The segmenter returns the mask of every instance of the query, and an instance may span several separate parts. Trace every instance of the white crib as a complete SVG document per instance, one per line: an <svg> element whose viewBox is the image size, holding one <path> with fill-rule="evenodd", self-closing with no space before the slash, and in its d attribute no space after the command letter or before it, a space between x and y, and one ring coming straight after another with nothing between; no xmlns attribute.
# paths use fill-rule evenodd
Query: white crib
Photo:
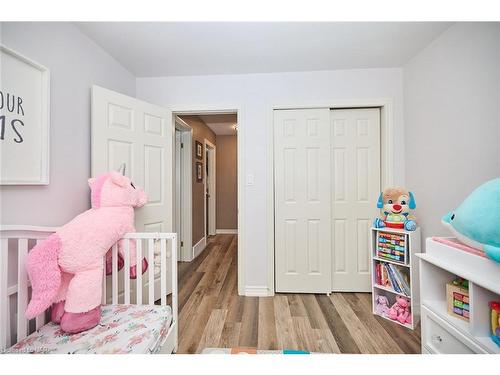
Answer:
<svg viewBox="0 0 500 375"><path fill-rule="evenodd" d="M58 342L64 342L64 353L82 352L80 348L73 350L72 343L75 338L85 340L86 352L101 353L100 349L112 339L119 340L128 340L126 350L116 350L112 352L149 353L173 353L177 350L178 330L177 259L177 239L175 233L127 233L123 238L125 242L124 267L118 273L118 248L115 244L112 249L112 275L104 277L102 293L103 317L99 326L79 336L65 337ZM47 341L47 335L62 336L53 323L48 323L49 312L46 311L30 321L25 318L24 313L30 297L31 289L25 267L26 256L33 246L57 230L58 228L4 225L0 229L0 352L31 352L28 345L44 335L43 339ZM136 241L137 257L137 265L141 264L143 256L147 258L149 263L148 271L143 275L139 272L135 280L130 280L129 253L130 241ZM160 245L160 275L155 275L154 268L155 248ZM116 327L121 318L126 326L125 332L131 332L135 329L136 336L126 337ZM106 332L105 312L112 314L109 318L113 333ZM132 345L142 338L145 341L136 352ZM131 311L132 317L117 318L118 314L126 314L127 310ZM146 338L154 343L154 349L148 346ZM98 332L101 336L98 346L95 342ZM154 303L159 296L161 301L159 306ZM141 335L137 335L137 327L143 330Z"/></svg>

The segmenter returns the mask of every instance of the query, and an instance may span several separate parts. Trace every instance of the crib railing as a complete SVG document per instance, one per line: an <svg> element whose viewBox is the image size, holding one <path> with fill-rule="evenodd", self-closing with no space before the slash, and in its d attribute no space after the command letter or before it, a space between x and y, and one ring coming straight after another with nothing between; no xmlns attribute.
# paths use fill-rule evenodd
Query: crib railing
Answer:
<svg viewBox="0 0 500 375"><path fill-rule="evenodd" d="M171 323L176 325L178 318L177 289L177 238L175 233L142 233L136 232L127 234L123 237L124 245L124 267L118 272L118 247L116 243L112 248L112 273L109 277L104 274L102 292L102 303L123 304L154 304L159 300L161 305L171 305L173 318ZM27 275L25 266L26 258L29 252L37 242L41 241L57 230L57 228L7 225L0 227L0 350L7 348L46 324L48 319L48 310L30 321L26 319L24 315L31 293L31 288ZM135 280L130 280L130 242L135 240L136 248L137 276ZM140 272L143 257L147 258L149 265L148 270L144 275ZM160 262L159 267L159 274L155 274L155 262L159 257ZM172 300L168 304L167 297L170 293ZM156 250L159 246L159 256L155 256Z"/></svg>

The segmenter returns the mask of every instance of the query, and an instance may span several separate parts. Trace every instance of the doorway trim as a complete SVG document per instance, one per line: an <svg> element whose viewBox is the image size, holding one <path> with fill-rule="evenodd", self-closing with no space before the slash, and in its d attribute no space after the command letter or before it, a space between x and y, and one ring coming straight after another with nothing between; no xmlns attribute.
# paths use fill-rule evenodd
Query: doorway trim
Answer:
<svg viewBox="0 0 500 375"><path fill-rule="evenodd" d="M376 98L372 99L329 100L306 104L280 104L271 105L268 110L268 142L267 149L268 153L267 172L267 218L268 224L267 229L268 233L267 244L268 250L267 291L270 296L275 295L275 240L274 173L274 110L287 109L306 109L323 108L336 109L376 107L380 108L381 156L381 188L392 185L394 180L394 117L393 100L390 98Z"/></svg>
<svg viewBox="0 0 500 375"><path fill-rule="evenodd" d="M182 153L181 176L182 182L181 201L182 207L184 211L181 220L181 226L183 237L178 239L181 244L181 255L179 259L181 261L190 261L193 259L192 228L192 143L192 129L187 123L177 116L174 117L174 138L176 129L181 131L181 141L183 144ZM176 162L174 159L174 166ZM174 193L176 190L174 186Z"/></svg>
<svg viewBox="0 0 500 375"><path fill-rule="evenodd" d="M205 155L210 149L212 154L210 159L208 159L208 164L205 156L205 162L207 164L204 168L204 191L206 195L207 187L210 195L209 201L209 205L207 208L207 200L205 195L204 203L204 221L205 235L208 239L208 236L216 234L216 166L216 145L212 144L208 139L204 139L204 145ZM211 172L212 177L208 186L207 185L207 178L206 171L207 167ZM208 224L207 221L207 209L208 211ZM208 226L208 234L207 231L207 224Z"/></svg>
<svg viewBox="0 0 500 375"><path fill-rule="evenodd" d="M237 114L238 129L237 136L237 191L238 197L237 199L238 213L237 261L238 265L237 279L238 287L238 294L244 297L245 293L245 213L244 179L245 173L244 154L245 150L244 146L245 136L245 113L244 106L240 104L207 104L203 105L197 104L167 105L166 108L172 115L166 120L175 121L175 115L182 115L219 114L228 113ZM175 128L171 136L175 139Z"/></svg>

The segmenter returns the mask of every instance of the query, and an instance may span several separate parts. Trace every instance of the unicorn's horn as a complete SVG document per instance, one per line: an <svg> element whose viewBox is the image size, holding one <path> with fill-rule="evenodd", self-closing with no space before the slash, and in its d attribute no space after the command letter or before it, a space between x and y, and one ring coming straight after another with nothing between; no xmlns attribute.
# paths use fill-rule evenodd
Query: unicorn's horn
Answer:
<svg viewBox="0 0 500 375"><path fill-rule="evenodd" d="M122 163L118 170L118 172L119 172L123 175L125 175L126 164L124 163Z"/></svg>

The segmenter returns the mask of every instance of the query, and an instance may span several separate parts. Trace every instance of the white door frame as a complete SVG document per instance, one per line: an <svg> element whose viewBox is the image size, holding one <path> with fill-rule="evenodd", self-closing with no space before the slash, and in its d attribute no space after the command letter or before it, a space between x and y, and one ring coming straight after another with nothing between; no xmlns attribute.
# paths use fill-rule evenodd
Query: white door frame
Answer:
<svg viewBox="0 0 500 375"><path fill-rule="evenodd" d="M206 195L207 189L207 181L206 170L207 166L211 174L211 178L210 182L208 186L209 202L209 207L207 207L207 200L205 195L204 199L204 222L205 236L216 235L216 145L214 145L208 140L204 138L204 143L205 157L207 151L211 153L211 157L208 161L208 166L204 164L204 173L203 177L204 189ZM207 223L207 209L208 211L208 233L206 233ZM205 158L205 163L207 163L206 156Z"/></svg>
<svg viewBox="0 0 500 375"><path fill-rule="evenodd" d="M274 295L275 291L275 259L274 196L274 110L285 109L300 109L323 108L337 109L346 108L359 108L376 107L380 108L381 117L380 121L381 129L381 187L390 186L393 184L394 172L394 137L393 124L394 118L393 101L389 98L373 99L330 100L315 103L303 104L270 105L268 113L268 145L267 182L268 249L268 273L267 282L269 295Z"/></svg>
<svg viewBox="0 0 500 375"><path fill-rule="evenodd" d="M244 106L238 104L218 105L182 104L184 105L171 105L166 107L172 114L170 121L175 122L175 115L212 114L219 114L226 113L237 114L238 129L237 140L237 187L238 223L237 256L238 267L237 278L239 295L245 295L245 233L245 221L244 186L245 166L244 162L245 118ZM175 128L171 136L175 139Z"/></svg>
<svg viewBox="0 0 500 375"><path fill-rule="evenodd" d="M192 128L184 121L180 117L175 117L174 121L176 129L181 131L181 141L183 145L182 151L181 180L181 206L183 210L181 217L181 232L183 238L179 238L179 242L181 245L181 255L179 258L180 261L191 261L193 258L192 235L192 151Z"/></svg>
<svg viewBox="0 0 500 375"><path fill-rule="evenodd" d="M182 168L181 164L182 160L182 132L178 129L176 124L175 135L175 151L174 155L175 159L175 168L174 175L175 180L174 199L175 205L174 230L177 234L178 241L177 242L177 259L181 259L181 247L183 235L182 226L182 193L183 189L182 178Z"/></svg>

